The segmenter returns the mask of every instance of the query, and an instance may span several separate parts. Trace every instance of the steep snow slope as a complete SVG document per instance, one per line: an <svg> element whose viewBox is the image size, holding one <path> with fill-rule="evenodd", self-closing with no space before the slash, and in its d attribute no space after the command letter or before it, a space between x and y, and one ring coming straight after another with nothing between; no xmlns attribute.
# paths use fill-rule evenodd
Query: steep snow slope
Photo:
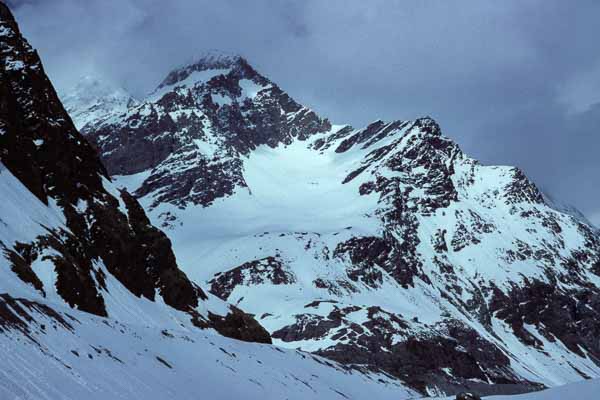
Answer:
<svg viewBox="0 0 600 400"><path fill-rule="evenodd" d="M43 283L44 295L13 274L8 259L0 258L0 345L3 350L3 367L0 376L0 399L102 399L111 398L134 399L196 399L200 392L215 399L247 398L252 399L319 399L323 398L360 399L372 394L382 399L400 399L414 397L415 393L403 387L391 377L357 369L351 370L314 356L291 350L282 350L273 346L245 343L226 338L208 330L200 330L190 322L187 313L178 312L160 301L155 302L131 296L129 291L107 273L105 297L109 318L99 317L70 308L55 291L56 275L49 260L36 261L31 267ZM24 242L51 229L63 226L64 220L61 210L54 205L47 206L34 196L0 163L0 191L3 201L0 216L0 241L7 244L14 240ZM209 300L202 303L200 313L206 316L207 309L226 315L229 306L209 294Z"/></svg>
<svg viewBox="0 0 600 400"><path fill-rule="evenodd" d="M595 231L583 221L554 209L520 170L511 167L485 166L466 156L429 117L413 121L377 121L362 129L333 125L286 95L276 84L259 74L242 57L210 55L171 72L153 93L123 114L116 112L106 118L88 123L82 132L97 145L110 173L119 184L134 192L155 223L167 229L183 269L197 283L209 285L213 293L252 312L280 345L312 351L345 363L366 365L395 375L423 393L452 393L467 387L486 393L523 391L599 376L600 347L595 339L600 329L600 241Z"/></svg>
<svg viewBox="0 0 600 400"><path fill-rule="evenodd" d="M92 320L87 316L75 315L79 322L67 321L75 330L46 328L53 332L44 334L44 340L39 347L24 341L17 342L4 337L0 338L6 353L0 385L0 397L4 399L99 399L196 399L203 396L225 400L238 398L253 399L363 399L370 396L380 399L406 399L415 396L386 376L346 370L328 361L292 350L282 350L272 346L245 344L218 336L213 336L196 331L160 330ZM49 324L55 321L38 314L32 314L40 322ZM52 352L56 359L48 358L47 352ZM32 347L24 352L27 345Z"/></svg>
<svg viewBox="0 0 600 400"><path fill-rule="evenodd" d="M200 392L215 399L228 399L242 397L250 399L320 399L325 398L362 399L370 395L383 399L413 398L417 394L400 385L398 381L389 376L356 369L351 370L312 355L267 345L245 343L222 337L213 331L199 329L191 323L188 314L173 309L160 301L155 302L134 296L106 271L106 287L104 296L109 317L99 317L70 308L56 292L56 273L52 262L42 256L30 266L43 284L44 293L37 291L12 272L10 260L0 257L0 346L3 350L3 367L0 376L0 399L104 399L108 398L137 399L196 399ZM37 198L0 163L0 191L3 203L0 213L0 243L25 242L65 225L61 209L55 205L45 205ZM226 304L210 295L197 310L206 317L208 310L225 315L229 312Z"/></svg>
<svg viewBox="0 0 600 400"><path fill-rule="evenodd" d="M19 253L29 243L35 243L52 231L68 230L66 219L60 206L53 202L46 206L36 197L0 163L0 191L3 203L0 212L0 241L5 257L0 257L0 291L5 297L1 300L4 306L16 298L64 309L70 306L59 290L61 267L57 268L55 259L63 256L58 249L46 248L40 243L33 248L29 267L33 276L32 281L39 281L39 285L22 278L19 268L24 266L18 262ZM169 327L176 321L175 327L185 324L191 328L190 315L169 306L161 299L154 301L143 297L139 298L135 296L107 270L105 265L100 260L94 263L99 275L103 277L102 295L107 316L123 323L159 326ZM228 304L209 294L206 299L198 304L195 310L200 318L209 319L209 311L218 315L225 316L230 312ZM111 188L112 184L105 182L105 187ZM30 319L25 317L23 323ZM4 321L0 321L1 327Z"/></svg>

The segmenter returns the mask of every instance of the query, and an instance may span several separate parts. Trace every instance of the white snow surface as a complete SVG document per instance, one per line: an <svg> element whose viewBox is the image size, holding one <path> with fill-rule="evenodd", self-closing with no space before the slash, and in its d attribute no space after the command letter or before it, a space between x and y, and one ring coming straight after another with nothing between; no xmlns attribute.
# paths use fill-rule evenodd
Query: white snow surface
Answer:
<svg viewBox="0 0 600 400"><path fill-rule="evenodd" d="M138 324L127 324L118 319L105 319L71 309L57 308L71 328L64 327L44 313L34 311L30 314L35 320L29 324L28 338L15 330L6 334L0 333L0 345L3 355L3 365L0 375L0 399L43 399L62 400L93 399L162 400L171 398L190 399L207 396L213 399L232 399L236 398L257 399L363 399L370 396L380 399L405 399L414 397L415 393L400 387L396 381L383 375L347 370L336 364L318 357L295 350L283 350L271 345L252 344L229 339L213 333L184 325L146 322Z"/></svg>
<svg viewBox="0 0 600 400"><path fill-rule="evenodd" d="M119 399L161 400L170 398L195 399L203 395L215 399L245 398L250 399L363 399L370 395L380 399L407 399L417 395L386 375L347 369L329 361L300 351L238 341L221 336L211 329L202 330L192 325L189 315L167 306L158 295L155 302L134 296L99 263L94 266L106 274L106 289L103 293L109 317L103 318L70 308L55 291L56 276L53 263L42 258L51 254L42 254L31 267L44 285L45 295L16 277L6 257L0 257L0 295L15 298L17 305L6 305L8 310L16 313L16 307L26 310L27 315L18 313L25 327L0 324L0 346L2 350L3 366L0 371L0 399L38 400ZM48 234L47 229L66 229L62 210L52 203L47 207L25 188L4 166L0 163L0 192L3 198L0 213L0 242L9 249L18 241L31 242L39 235ZM210 294L209 299L200 303L198 310L205 317L208 311L225 316L230 306ZM57 312L63 320L58 320L42 308L46 306ZM110 193L117 193L110 182L104 181ZM32 307L30 300L40 304Z"/></svg>

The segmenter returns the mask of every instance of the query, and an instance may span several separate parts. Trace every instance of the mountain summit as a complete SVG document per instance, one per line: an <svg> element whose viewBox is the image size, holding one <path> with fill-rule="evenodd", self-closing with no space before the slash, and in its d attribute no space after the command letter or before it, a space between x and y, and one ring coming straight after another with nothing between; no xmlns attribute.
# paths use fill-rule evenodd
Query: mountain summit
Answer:
<svg viewBox="0 0 600 400"><path fill-rule="evenodd" d="M102 150L103 161L111 175L126 175L149 173L137 190L141 196L151 192L156 194L157 204L162 201L176 202L181 205L189 203L207 206L216 199L231 195L235 188L245 187L241 158L263 144L274 147L280 144L291 144L295 138L303 140L316 133L328 131L331 127L328 121L320 118L312 111L298 104L276 85L258 73L241 57L212 55L196 61L192 64L172 71L149 97L130 107L124 115L118 108L113 114L87 123L81 131Z"/></svg>
<svg viewBox="0 0 600 400"><path fill-rule="evenodd" d="M95 123L105 117L112 114L118 114L126 112L128 108L135 105L138 102L122 88L114 84L103 78L87 75L82 77L71 91L65 96L62 99L63 104L78 129L84 127L87 123L92 121Z"/></svg>
<svg viewBox="0 0 600 400"><path fill-rule="evenodd" d="M242 56L235 54L229 54L213 50L199 56L192 61L173 70L169 73L158 87L157 90L187 81L193 83L203 79L196 74L210 70L223 72L235 69L241 70L250 67L248 63Z"/></svg>

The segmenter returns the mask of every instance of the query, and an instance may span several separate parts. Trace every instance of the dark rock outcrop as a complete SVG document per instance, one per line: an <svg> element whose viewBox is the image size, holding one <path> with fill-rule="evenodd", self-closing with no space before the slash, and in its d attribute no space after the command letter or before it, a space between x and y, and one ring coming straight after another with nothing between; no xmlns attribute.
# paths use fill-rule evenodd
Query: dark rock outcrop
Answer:
<svg viewBox="0 0 600 400"><path fill-rule="evenodd" d="M231 311L224 317L210 313L209 318L212 327L222 335L239 340L251 342L263 343L268 344L272 343L270 334L250 315L232 306Z"/></svg>
<svg viewBox="0 0 600 400"><path fill-rule="evenodd" d="M33 243L21 243L15 246L0 243L17 276L43 293L43 286L31 268L31 264L40 256L53 262L56 275L56 292L72 307L101 316L107 316L104 294L108 289L106 285L106 273L111 274L133 294L153 301L158 293L170 307L195 315L195 309L206 296L178 267L168 238L150 223L144 211L135 198L124 191L118 193L110 188L108 175L95 150L77 130L66 112L45 72L37 53L22 36L9 8L0 2L0 162L42 202L56 204L66 220L64 227L47 229L48 233L37 237ZM225 334L245 340L266 341L264 333L252 318L236 310L224 322L215 322Z"/></svg>
<svg viewBox="0 0 600 400"><path fill-rule="evenodd" d="M569 290L561 289L557 282L552 284L535 280L525 282L522 287L516 286L507 294L495 289L490 304L490 311L509 324L517 337L525 344L536 347L542 346L541 342L527 330L526 325L533 326L549 341L554 342L558 340L571 351L583 357L589 356L600 362L600 344L598 340L600 333L600 290L592 286Z"/></svg>
<svg viewBox="0 0 600 400"><path fill-rule="evenodd" d="M276 285L283 285L295 283L296 278L279 258L275 257L266 257L266 258L248 262L230 270L216 274L214 278L209 282L210 286L210 292L224 300L227 300L234 289L239 285L256 285L266 283Z"/></svg>
<svg viewBox="0 0 600 400"><path fill-rule="evenodd" d="M457 394L455 399L458 400L481 400L481 397L478 395L474 393L466 392L462 392L458 394Z"/></svg>

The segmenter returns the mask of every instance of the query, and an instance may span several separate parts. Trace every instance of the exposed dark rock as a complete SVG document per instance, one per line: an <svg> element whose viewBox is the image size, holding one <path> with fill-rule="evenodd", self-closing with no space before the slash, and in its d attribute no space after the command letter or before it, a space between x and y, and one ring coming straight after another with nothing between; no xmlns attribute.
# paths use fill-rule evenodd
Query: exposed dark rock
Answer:
<svg viewBox="0 0 600 400"><path fill-rule="evenodd" d="M45 292L42 283L31 268L32 261L37 257L34 246L29 244L16 243L13 249L6 248L0 241L0 247L4 248L5 256L12 264L12 271L23 281L32 285L35 289L39 291L45 296Z"/></svg>
<svg viewBox="0 0 600 400"><path fill-rule="evenodd" d="M363 332L363 328L359 325L348 321L344 318L348 314L360 310L360 307L347 307L340 309L336 305L333 309L326 318L315 314L300 314L295 316L296 321L293 325L287 326L277 331L273 332L272 337L279 339L285 342L291 342L303 340L320 339L331 335L333 330L342 326L349 326L345 330L333 336L337 340L346 334L348 329ZM356 336L356 333L350 333L350 336Z"/></svg>
<svg viewBox="0 0 600 400"><path fill-rule="evenodd" d="M5 332L8 330L19 330L34 342L35 341L30 334L31 327L30 323L34 323L37 314L43 315L49 318L52 322L72 332L73 327L64 317L53 309L43 304L25 299L17 299L5 293L0 295L0 332ZM42 330L46 329L44 325L39 325Z"/></svg>
<svg viewBox="0 0 600 400"><path fill-rule="evenodd" d="M244 341L269 344L272 343L270 334L251 316L247 314L235 307L231 306L231 312L224 317L215 314L209 313L209 319L212 327L224 336Z"/></svg>
<svg viewBox="0 0 600 400"><path fill-rule="evenodd" d="M505 189L507 192L507 197L506 202L509 204L524 202L539 204L544 203L543 195L539 190L525 175L522 170L515 168L513 170L513 178L510 183Z"/></svg>
<svg viewBox="0 0 600 400"><path fill-rule="evenodd" d="M443 253L448 251L448 249L445 236L448 230L444 229L438 229L438 230L433 238L433 243L432 243L435 250L439 253Z"/></svg>
<svg viewBox="0 0 600 400"><path fill-rule="evenodd" d="M356 144L363 143L368 140L372 138L380 132L385 131L383 129L386 125L382 120L378 120L368 126L364 129L357 132L348 138L342 141L335 151L337 153L342 153L348 150ZM396 127L400 125L402 121L397 121L392 124Z"/></svg>
<svg viewBox="0 0 600 400"><path fill-rule="evenodd" d="M394 323L402 320L379 311L376 318L372 318L364 325L365 333L359 336L356 341L360 346L339 344L316 353L346 364L372 365L402 380L416 390L426 393L428 387L444 388L448 393L455 393L462 387L478 386L478 390L483 393L495 393L495 385L511 385L515 393L539 390L542 386L529 382L525 382L511 372L509 359L492 344L484 340L474 331L463 326L453 326L436 336L424 337L412 336L405 321L402 326L406 327L398 331ZM397 342L392 341L393 335L402 335L403 339ZM483 382L491 381L495 384L473 384L472 381ZM387 315L382 320L381 315Z"/></svg>
<svg viewBox="0 0 600 400"><path fill-rule="evenodd" d="M172 365L162 358L158 356L156 356L157 361L159 362L168 368L171 369L173 368Z"/></svg>
<svg viewBox="0 0 600 400"><path fill-rule="evenodd" d="M478 395L474 393L468 392L462 392L456 395L456 400L481 400L481 397Z"/></svg>
<svg viewBox="0 0 600 400"><path fill-rule="evenodd" d="M424 393L428 387L442 387L455 394L461 387L476 387L481 393L494 393L496 384L504 385L507 392L520 392L540 389L542 386L529 382L525 382L511 371L509 358L492 343L487 341L474 330L456 321L448 321L435 327L434 334L420 336L413 334L416 322L408 322L398 315L387 312L379 307L370 307L365 310L357 306L339 307L334 304L333 309L326 317L316 314L300 314L295 316L296 322L272 333L272 337L288 342L328 339L339 343L318 351L318 354L345 364L369 366L397 377L412 387ZM368 318L361 324L355 323L349 314L366 312ZM472 382L494 382L494 384L477 384ZM318 308L322 302L313 305Z"/></svg>
<svg viewBox="0 0 600 400"><path fill-rule="evenodd" d="M359 290L351 283L345 280L340 279L336 280L330 280L319 278L313 281L314 286L321 289L325 289L331 294L340 296L346 294L355 293Z"/></svg>
<svg viewBox="0 0 600 400"><path fill-rule="evenodd" d="M209 283L211 286L210 292L226 301L237 285L255 285L267 283L275 285L287 285L296 282L294 274L288 271L288 269L282 261L275 257L268 257L258 260L250 261L228 271L216 274L214 278Z"/></svg>
<svg viewBox="0 0 600 400"><path fill-rule="evenodd" d="M346 125L333 134L329 135L325 138L321 138L317 140L312 144L312 148L316 150L324 150L330 147L334 143L340 139L349 136L354 130L352 126Z"/></svg>
<svg viewBox="0 0 600 400"><path fill-rule="evenodd" d="M536 280L528 280L523 287L515 286L507 295L495 288L490 305L490 310L497 317L507 322L512 328L516 336L525 344L539 347L542 343L527 330L526 325L534 326L551 342L559 340L571 351L584 357L586 354L600 361L600 344L597 339L600 334L600 290L594 287L570 290L560 289L556 283L547 283Z"/></svg>
<svg viewBox="0 0 600 400"><path fill-rule="evenodd" d="M389 256L393 249L389 242L377 237L364 237L362 238L353 238L345 242L339 243L333 253L334 257L341 257L348 253L351 263L347 271L349 278L355 282L360 281L369 286L375 288L381 285L383 278L381 270L389 270Z"/></svg>
<svg viewBox="0 0 600 400"><path fill-rule="evenodd" d="M457 223L457 227L453 235L451 242L452 249L456 252L461 250L466 247L473 244L477 244L481 242L480 236L484 234L493 232L497 228L492 224L487 222L475 212L471 210L466 214L458 209L455 213Z"/></svg>

